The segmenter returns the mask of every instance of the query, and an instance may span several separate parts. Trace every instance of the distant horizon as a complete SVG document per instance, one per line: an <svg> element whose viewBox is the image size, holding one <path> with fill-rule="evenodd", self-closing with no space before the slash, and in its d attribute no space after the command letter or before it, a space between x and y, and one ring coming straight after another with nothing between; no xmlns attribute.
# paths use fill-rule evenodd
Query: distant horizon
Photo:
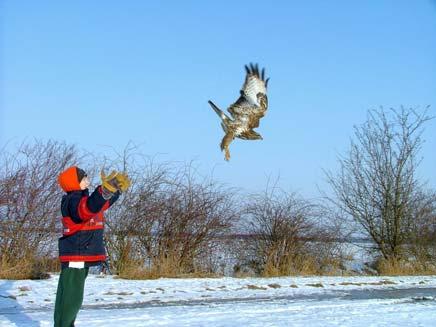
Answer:
<svg viewBox="0 0 436 327"><path fill-rule="evenodd" d="M26 139L55 140L76 145L79 149L108 156L113 150L120 152L130 141L139 146L141 152L162 161L187 163L193 162L201 175L211 175L219 182L251 192L263 191L269 181L279 179L279 187L312 198L320 196L318 189L328 189L323 170L338 171L337 157L347 153L354 126L364 124L368 109L409 107L423 109L430 104L429 114L436 117L436 1L393 1L352 3L346 1L299 3L279 1L267 7L261 1L205 3L197 1L168 3L133 1L124 4L112 3L29 3L5 1L1 4L2 52L0 58L0 146L13 147ZM218 146L223 136L219 120L206 101L211 100L223 110L236 100L245 77L244 65L252 62L264 68L270 80L268 92L269 109L257 130L263 137L262 141L235 140L230 146L231 160L226 163ZM421 181L427 181L430 188L436 189L436 118L424 125L422 161L418 174Z"/></svg>

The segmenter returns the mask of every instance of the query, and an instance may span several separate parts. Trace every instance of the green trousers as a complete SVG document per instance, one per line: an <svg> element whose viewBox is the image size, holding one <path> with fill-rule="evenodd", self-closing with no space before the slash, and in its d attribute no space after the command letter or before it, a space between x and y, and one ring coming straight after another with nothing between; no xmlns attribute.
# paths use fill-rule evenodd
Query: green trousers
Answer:
<svg viewBox="0 0 436 327"><path fill-rule="evenodd" d="M64 268L61 272L59 279L56 297L54 316L54 327L69 327L74 326L74 322L82 304L84 291L85 280L88 274L88 268Z"/></svg>

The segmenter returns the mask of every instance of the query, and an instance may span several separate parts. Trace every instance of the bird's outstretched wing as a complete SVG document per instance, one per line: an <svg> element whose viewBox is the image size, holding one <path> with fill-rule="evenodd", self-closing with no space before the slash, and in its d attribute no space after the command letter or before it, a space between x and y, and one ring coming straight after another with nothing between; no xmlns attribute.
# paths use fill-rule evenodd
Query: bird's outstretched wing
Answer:
<svg viewBox="0 0 436 327"><path fill-rule="evenodd" d="M237 119L243 117L249 118L250 115L256 128L259 124L259 120L264 114L267 109L268 104L267 97L267 89L269 78L265 79L265 68L260 73L257 63L256 65L250 64L249 66L245 65L246 75L245 81L240 92L240 96L235 103L234 103L227 109L233 118Z"/></svg>

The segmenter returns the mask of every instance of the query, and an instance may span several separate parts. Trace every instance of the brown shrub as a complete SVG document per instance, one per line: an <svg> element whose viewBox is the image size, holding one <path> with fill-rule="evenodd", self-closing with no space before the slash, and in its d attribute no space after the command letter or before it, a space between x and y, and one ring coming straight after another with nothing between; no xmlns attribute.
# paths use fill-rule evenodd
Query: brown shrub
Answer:
<svg viewBox="0 0 436 327"><path fill-rule="evenodd" d="M321 226L321 216L319 207L301 198L295 194L272 189L260 195L254 195L247 205L245 218L247 223L245 227L250 236L245 238L242 246L238 248L241 266L250 265L259 276L268 277L292 275L337 274L343 267L342 261L344 256L339 245L335 240L334 233L326 226Z"/></svg>
<svg viewBox="0 0 436 327"><path fill-rule="evenodd" d="M432 275L436 274L436 265L427 262L413 261L407 261L403 259L396 259L394 258L386 259L382 257L375 261L374 267L380 275L394 276L405 275Z"/></svg>

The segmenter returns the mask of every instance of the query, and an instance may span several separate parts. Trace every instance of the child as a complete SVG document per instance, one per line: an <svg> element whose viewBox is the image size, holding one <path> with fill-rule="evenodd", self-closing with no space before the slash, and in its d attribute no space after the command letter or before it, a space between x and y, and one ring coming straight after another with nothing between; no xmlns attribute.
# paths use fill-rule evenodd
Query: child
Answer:
<svg viewBox="0 0 436 327"><path fill-rule="evenodd" d="M113 172L107 177L102 173L102 185L97 187L90 196L88 188L90 183L85 171L74 166L67 169L59 175L58 182L66 194L62 197L61 206L63 229L63 235L59 240L59 256L62 267L57 290L54 317L54 327L67 327L74 326L74 322L83 300L84 284L90 266L99 265L106 260L106 256L103 238L104 222L103 212L109 208L130 185L130 180L126 174Z"/></svg>

